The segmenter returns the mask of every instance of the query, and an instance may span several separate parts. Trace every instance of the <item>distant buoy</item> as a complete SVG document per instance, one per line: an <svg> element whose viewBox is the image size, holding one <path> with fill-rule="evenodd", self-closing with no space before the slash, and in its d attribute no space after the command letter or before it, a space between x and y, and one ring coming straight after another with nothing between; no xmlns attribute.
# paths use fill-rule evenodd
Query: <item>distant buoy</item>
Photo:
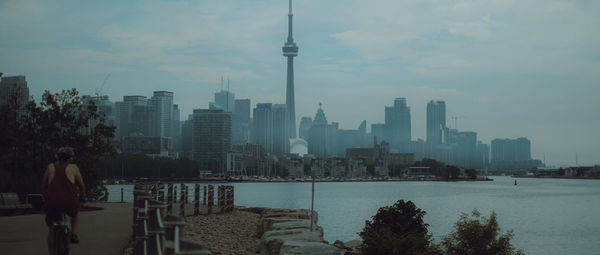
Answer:
<svg viewBox="0 0 600 255"><path fill-rule="evenodd" d="M517 180L515 180L514 183L515 187L517 184Z"/></svg>

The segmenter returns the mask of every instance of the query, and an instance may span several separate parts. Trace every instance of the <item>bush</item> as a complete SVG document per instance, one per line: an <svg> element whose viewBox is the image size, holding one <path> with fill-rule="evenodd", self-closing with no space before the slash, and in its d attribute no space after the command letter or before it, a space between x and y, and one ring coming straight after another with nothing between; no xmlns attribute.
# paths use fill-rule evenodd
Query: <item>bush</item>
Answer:
<svg viewBox="0 0 600 255"><path fill-rule="evenodd" d="M428 225L422 221L426 212L418 208L410 201L399 200L392 206L381 207L371 221L366 221L365 228L359 234L364 241L359 248L361 254L436 254L459 255L476 255L480 254L493 255L518 255L523 254L522 250L517 250L509 243L513 236L512 229L503 235L499 235L500 230L494 211L489 218L483 217L476 209L472 213L472 219L466 213L462 213L459 220L455 223L455 231L442 238L441 244L434 244L427 229Z"/></svg>
<svg viewBox="0 0 600 255"><path fill-rule="evenodd" d="M513 236L512 229L503 235L499 235L500 229L496 219L496 215L493 211L489 218L483 217L476 209L472 213L472 220L466 213L462 213L459 220L455 224L456 230L444 237L440 245L446 255L462 255L491 254L500 255L523 254L521 250L517 250L509 243Z"/></svg>
<svg viewBox="0 0 600 255"><path fill-rule="evenodd" d="M371 221L366 221L365 228L359 234L363 240L363 244L359 248L363 254L432 254L431 250L431 235L429 235L427 230L428 224L423 222L423 216L427 213L416 207L413 202L409 201L399 200L392 206L381 207Z"/></svg>

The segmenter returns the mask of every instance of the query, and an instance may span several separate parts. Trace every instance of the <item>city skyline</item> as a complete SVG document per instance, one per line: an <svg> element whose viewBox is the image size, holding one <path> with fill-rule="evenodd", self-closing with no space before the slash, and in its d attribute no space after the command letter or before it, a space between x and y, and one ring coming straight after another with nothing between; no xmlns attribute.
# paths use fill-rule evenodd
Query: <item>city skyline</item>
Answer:
<svg viewBox="0 0 600 255"><path fill-rule="evenodd" d="M298 1L294 9L298 13L295 31L303 44L303 56L296 60L296 123L304 116L312 117L321 101L329 120L339 122L341 128L354 128L365 119L370 124L384 122L384 107L398 97L406 98L411 109L412 139L425 138L425 107L430 100L445 100L447 107L447 125L455 129L451 116L465 116L457 122L460 131L477 131L479 139L489 144L492 139L527 137L532 140L532 157L539 159L545 154L549 164L573 164L577 152L580 164L598 163L600 135L595 131L600 124L596 110L600 106L594 96L600 93L598 82L598 35L587 30L600 22L596 15L600 4L593 2L532 1L512 10L517 4L511 1L484 5L468 1L453 3L434 2L419 6L409 3L382 2L369 6L360 2L350 2L336 14L329 13L339 2ZM266 102L285 103L285 65L281 60L280 42L285 38L287 4L283 1L216 3L151 2L89 5L47 6L42 2L7 1L0 4L0 31L4 35L0 45L3 57L0 61L0 70L5 76L24 75L37 102L44 88L53 91L74 87L83 94L93 94L107 75L112 74L101 92L117 102L125 95L151 95L152 91L171 90L183 116L198 108L206 108L218 86L220 75L231 77L232 90L241 98L252 98L253 104ZM143 24L155 19L168 20L151 29ZM423 13L445 14L435 18Z"/></svg>

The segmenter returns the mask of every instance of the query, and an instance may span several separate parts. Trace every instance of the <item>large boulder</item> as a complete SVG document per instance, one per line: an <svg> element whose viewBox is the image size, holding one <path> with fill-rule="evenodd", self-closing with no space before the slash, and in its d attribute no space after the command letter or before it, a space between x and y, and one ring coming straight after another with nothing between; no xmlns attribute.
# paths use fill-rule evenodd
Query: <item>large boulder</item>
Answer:
<svg viewBox="0 0 600 255"><path fill-rule="evenodd" d="M284 243L289 241L308 242L321 243L326 244L322 237L323 235L322 231L311 231L308 229L298 228L300 229L273 230L265 232L258 245L257 249L260 254L267 254L271 255L276 254L280 254L281 248Z"/></svg>
<svg viewBox="0 0 600 255"><path fill-rule="evenodd" d="M309 254L314 255L340 255L345 253L345 249L340 249L334 246L325 243L313 242L289 241L285 241L281 246L280 250L280 254L299 255Z"/></svg>

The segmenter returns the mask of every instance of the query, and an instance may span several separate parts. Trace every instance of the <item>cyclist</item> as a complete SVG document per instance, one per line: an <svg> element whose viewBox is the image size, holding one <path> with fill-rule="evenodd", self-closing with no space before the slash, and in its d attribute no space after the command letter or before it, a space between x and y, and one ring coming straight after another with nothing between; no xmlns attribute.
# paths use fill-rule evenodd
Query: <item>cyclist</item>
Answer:
<svg viewBox="0 0 600 255"><path fill-rule="evenodd" d="M81 199L85 198L85 186L80 171L76 164L72 163L74 152L71 147L61 147L56 154L57 162L49 164L43 176L42 185L42 189L45 199L44 210L46 214L46 223L51 229L53 221L61 220L61 213L65 213L71 217L71 242L76 243L80 242L76 234L79 223L79 213L78 209L79 203L79 199L77 195L77 188L79 188L79 192ZM54 233L49 229L47 242L50 253L54 251Z"/></svg>

